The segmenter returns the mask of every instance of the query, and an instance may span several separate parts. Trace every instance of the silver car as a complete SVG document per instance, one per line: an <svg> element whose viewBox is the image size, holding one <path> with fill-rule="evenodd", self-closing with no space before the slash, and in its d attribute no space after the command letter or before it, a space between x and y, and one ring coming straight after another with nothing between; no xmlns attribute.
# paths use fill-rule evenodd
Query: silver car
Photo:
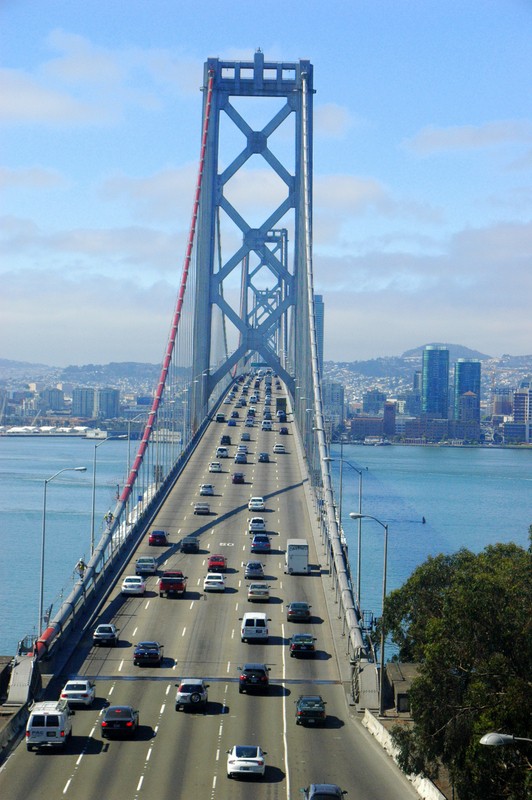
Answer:
<svg viewBox="0 0 532 800"><path fill-rule="evenodd" d="M186 707L193 709L206 708L208 701L208 686L203 679L195 678L183 678L179 684L176 684L177 690L175 704L176 711Z"/></svg>

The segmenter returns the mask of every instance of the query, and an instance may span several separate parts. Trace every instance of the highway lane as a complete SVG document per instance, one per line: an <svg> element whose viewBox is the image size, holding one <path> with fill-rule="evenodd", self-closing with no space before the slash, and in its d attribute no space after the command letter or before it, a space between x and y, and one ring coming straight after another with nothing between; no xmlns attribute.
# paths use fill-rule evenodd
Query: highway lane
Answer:
<svg viewBox="0 0 532 800"><path fill-rule="evenodd" d="M223 432L232 435L232 455L244 429L242 418L234 428L213 422L153 526L170 532L169 548L150 548L145 538L135 555L157 555L163 567L182 568L189 579L185 598L158 598L156 576L150 577L145 598L122 598L117 584L102 618L114 620L122 633L118 648L92 648L89 630L69 667L69 673L90 676L98 684L95 707L76 711L73 737L64 754L27 753L23 745L14 752L0 773L0 794L4 800L31 800L42 797L110 800L130 798L213 798L269 798L292 800L300 796L299 789L313 781L335 781L350 791L348 797L363 800L416 797L413 791L391 766L389 761L351 715L337 665L324 594L327 583L316 570L313 576L290 576L283 574L283 553L287 538L299 536L309 539L312 563L320 561L313 543L294 437L260 430L260 422L251 430L249 464L234 466L232 459L222 460L224 473L207 472ZM268 501L265 516L274 552L260 558L266 565L272 598L269 604L248 604L242 563L249 559L248 498L260 494ZM258 743L268 752L266 777L250 786L246 781L230 781L226 776L226 750L234 744ZM135 741L102 741L98 729L104 703L129 703L140 710L141 728ZM205 713L175 713L175 685L181 677L205 677L209 683L209 705ZM320 693L326 699L329 718L324 730L296 727L294 701L300 693ZM268 696L238 694L238 668L247 661L264 661L270 666L271 686ZM270 621L270 642L262 644L241 643L238 618L251 609L267 611ZM228 557L227 590L225 594L204 595L202 589L208 555L220 551ZM164 642L165 661L160 669L132 667L132 645L146 637ZM287 639L296 630L310 630L317 638L317 658L293 659L288 656ZM312 604L313 619L309 624L285 622L285 604L291 600L306 600ZM215 484L216 497L207 497L213 513L207 518L192 513L202 482ZM199 533L201 553L183 555L177 546L183 535ZM288 454L272 456L273 442L284 442ZM246 484L231 484L232 471L245 472ZM257 453L268 450L272 463L257 463ZM55 682L56 693L67 676ZM126 573L134 573L134 558Z"/></svg>

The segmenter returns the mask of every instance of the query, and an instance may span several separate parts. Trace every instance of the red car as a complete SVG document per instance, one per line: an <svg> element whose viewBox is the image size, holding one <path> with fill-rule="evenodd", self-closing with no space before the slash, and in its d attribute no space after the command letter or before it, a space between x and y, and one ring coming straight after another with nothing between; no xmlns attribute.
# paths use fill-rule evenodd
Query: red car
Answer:
<svg viewBox="0 0 532 800"><path fill-rule="evenodd" d="M187 587L187 576L183 575L182 571L175 570L173 571L164 571L159 580L159 596L163 597L165 593L167 597L171 594L184 595Z"/></svg>
<svg viewBox="0 0 532 800"><path fill-rule="evenodd" d="M225 572L227 567L227 561L226 557L220 554L214 554L209 557L208 561L207 570L209 572Z"/></svg>
<svg viewBox="0 0 532 800"><path fill-rule="evenodd" d="M166 532L163 530L152 530L149 535L149 545L158 546L164 546L168 544L168 538Z"/></svg>

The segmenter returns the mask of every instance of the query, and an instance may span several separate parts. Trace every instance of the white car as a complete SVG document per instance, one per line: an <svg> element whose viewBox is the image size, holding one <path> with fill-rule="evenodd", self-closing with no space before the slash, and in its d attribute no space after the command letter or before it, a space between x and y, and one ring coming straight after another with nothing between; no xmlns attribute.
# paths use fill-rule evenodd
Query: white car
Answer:
<svg viewBox="0 0 532 800"><path fill-rule="evenodd" d="M265 758L266 752L256 745L235 745L228 751L227 766L227 775L229 779L237 775L243 775L247 774L264 776L265 772Z"/></svg>
<svg viewBox="0 0 532 800"><path fill-rule="evenodd" d="M214 473L220 473L222 472L222 468L220 462L216 461L214 461L209 464L209 472Z"/></svg>
<svg viewBox="0 0 532 800"><path fill-rule="evenodd" d="M211 484L201 484L200 486L200 490L199 492L200 496L213 496L214 494L214 486Z"/></svg>
<svg viewBox="0 0 532 800"><path fill-rule="evenodd" d="M283 454L286 452L283 444L276 443L273 448L273 452L277 454Z"/></svg>
<svg viewBox="0 0 532 800"><path fill-rule="evenodd" d="M68 705L80 705L91 706L95 698L95 684L87 679L77 678L68 681L63 688L60 695L60 699L67 701Z"/></svg>
<svg viewBox="0 0 532 800"><path fill-rule="evenodd" d="M205 578L203 584L203 592L225 592L225 576L220 573L209 573Z"/></svg>
<svg viewBox="0 0 532 800"><path fill-rule="evenodd" d="M128 595L144 595L146 590L146 581L140 576L128 576L123 579L120 593Z"/></svg>
<svg viewBox="0 0 532 800"><path fill-rule="evenodd" d="M266 525L265 521L263 517L253 517L248 520L248 532L250 533L261 532L266 530Z"/></svg>
<svg viewBox="0 0 532 800"><path fill-rule="evenodd" d="M263 497L251 497L248 503L248 510L253 511L261 511L265 510L265 503Z"/></svg>

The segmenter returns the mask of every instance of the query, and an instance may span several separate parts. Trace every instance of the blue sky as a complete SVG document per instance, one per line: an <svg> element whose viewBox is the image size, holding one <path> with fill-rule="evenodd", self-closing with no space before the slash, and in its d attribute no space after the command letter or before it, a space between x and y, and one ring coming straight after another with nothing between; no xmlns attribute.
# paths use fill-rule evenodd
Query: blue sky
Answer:
<svg viewBox="0 0 532 800"><path fill-rule="evenodd" d="M314 67L314 288L325 297L325 359L352 360L394 354L430 341L459 343L492 355L532 353L532 102L532 0L305 0L231 3L93 0L5 0L1 5L0 180L3 201L0 210L0 357L59 365L131 360L159 362L163 353L182 267L185 239L190 219L200 140L203 64L209 56L250 60L259 46L271 61L309 59Z"/></svg>

